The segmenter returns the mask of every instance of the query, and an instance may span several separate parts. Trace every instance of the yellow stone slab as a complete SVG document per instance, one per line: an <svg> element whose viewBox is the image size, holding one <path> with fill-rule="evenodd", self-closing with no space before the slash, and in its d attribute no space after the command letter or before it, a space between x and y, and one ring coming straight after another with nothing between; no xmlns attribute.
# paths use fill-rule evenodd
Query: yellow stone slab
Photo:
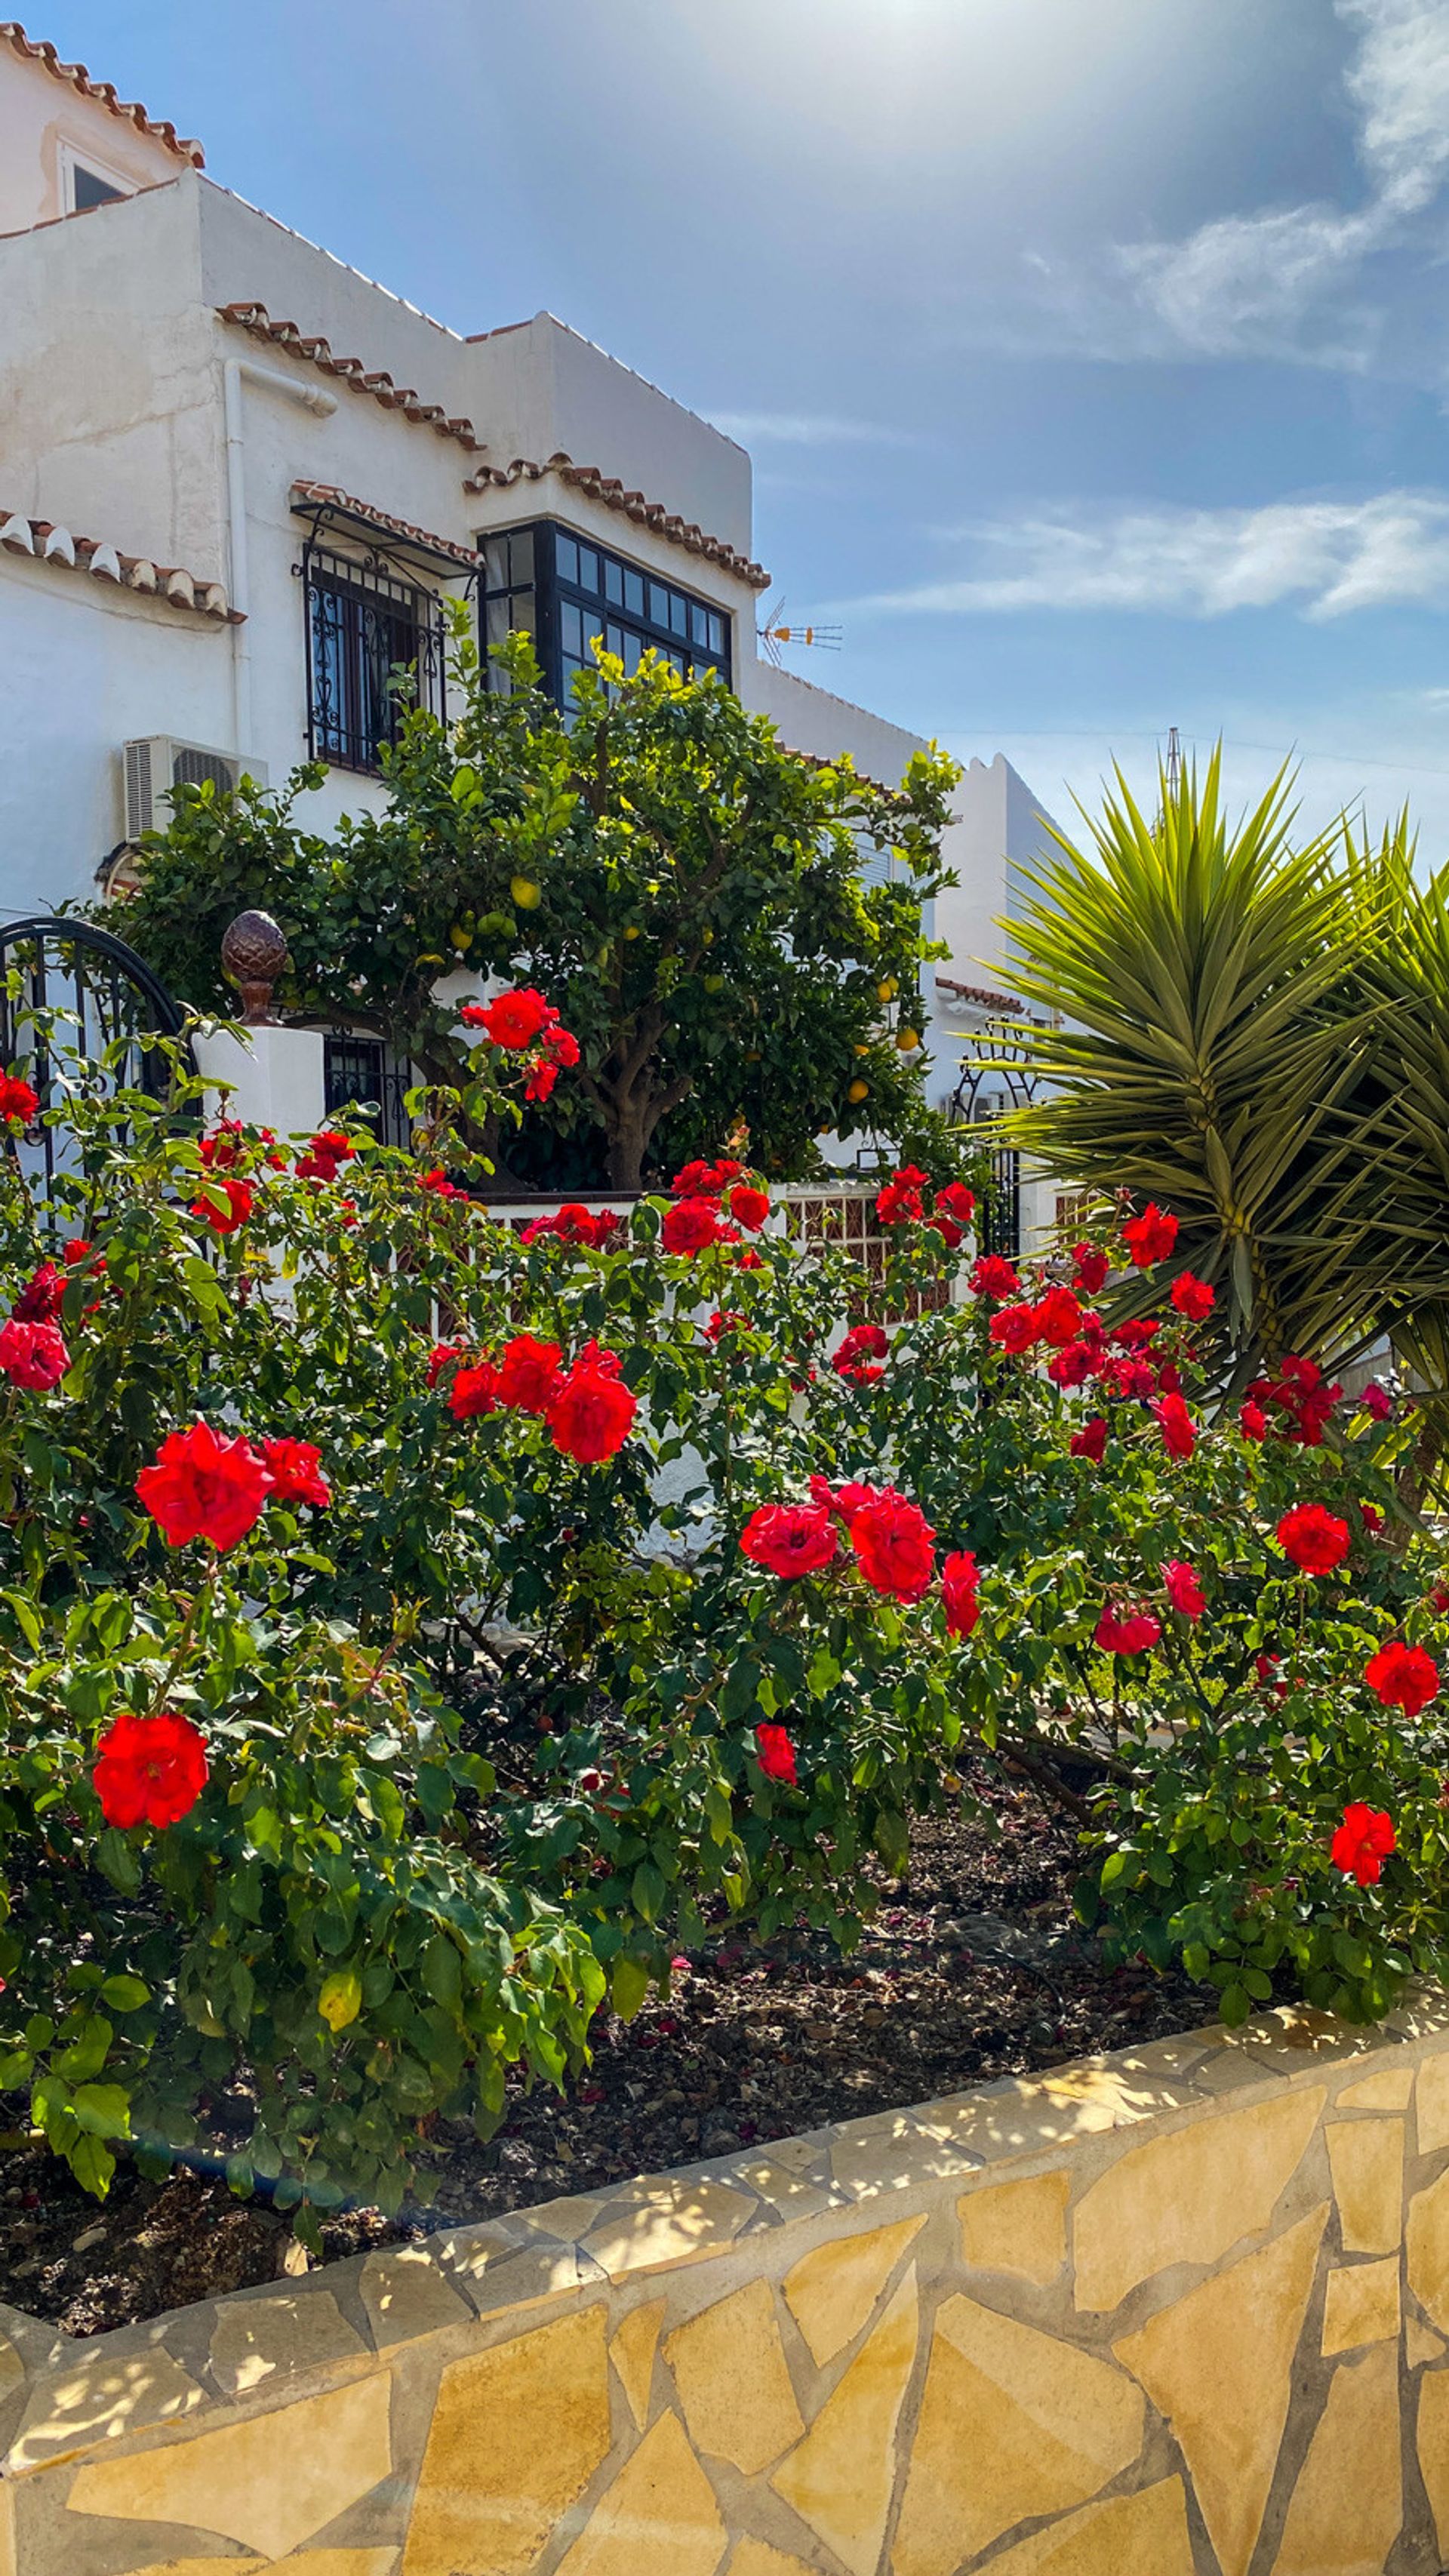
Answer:
<svg viewBox="0 0 1449 2576"><path fill-rule="evenodd" d="M1400 2323L1400 2293L1399 2266L1396 2256L1331 2270L1327 2274L1325 2308L1320 2350L1326 2356L1397 2337Z"/></svg>
<svg viewBox="0 0 1449 2576"><path fill-rule="evenodd" d="M636 2273L671 2268L725 2250L759 2206L753 2197L706 2178L698 2181L664 2181L643 2188L612 2215L606 2215L584 2240L583 2250L614 2281Z"/></svg>
<svg viewBox="0 0 1449 2576"><path fill-rule="evenodd" d="M772 2476L771 2484L854 2576L876 2576L895 2481L897 2424L915 2357L918 2328L918 2306L914 2266L910 2267L874 2329L843 2374L803 2441Z"/></svg>
<svg viewBox="0 0 1449 2576"><path fill-rule="evenodd" d="M1085 2194L1075 2213L1076 2304L1081 2310L1110 2311L1140 2282L1175 2262L1215 2263L1239 2240L1264 2228L1309 2144L1326 2099L1324 2088L1310 2086L1282 2092L1241 2109L1217 2114L1127 2151Z"/></svg>
<svg viewBox="0 0 1449 2576"><path fill-rule="evenodd" d="M968 2267L996 2271L1045 2287L1055 2279L1066 2259L1066 2211L1071 2189L1071 2175L1060 2170L1017 2182L986 2186L961 2198L957 2203L963 2261Z"/></svg>
<svg viewBox="0 0 1449 2576"><path fill-rule="evenodd" d="M812 2571L798 2558L757 2540L748 2539L740 2542L730 2561L727 2576L812 2576Z"/></svg>
<svg viewBox="0 0 1449 2576"><path fill-rule="evenodd" d="M150 2563L143 2567L129 2572L129 2576L265 2576L277 2562L232 2554L224 2558L191 2556ZM286 2563L293 2568L301 2562L290 2560ZM387 2553L395 2558L396 2552Z"/></svg>
<svg viewBox="0 0 1449 2576"><path fill-rule="evenodd" d="M283 2576L394 2576L399 2554L396 2545L378 2547L346 2548L299 2552L280 2563ZM236 2562L231 2560L227 2565L235 2576Z"/></svg>
<svg viewBox="0 0 1449 2576"><path fill-rule="evenodd" d="M949 2576L1016 2523L1083 2504L1136 2458L1141 2446L1145 2410L1140 2390L1120 2370L1076 2347L957 2295L940 2308L893 2556L893 2576Z"/></svg>
<svg viewBox="0 0 1449 2576"><path fill-rule="evenodd" d="M1344 2251L1382 2255L1398 2250L1402 2234L1404 2123L1399 2119L1382 2118L1326 2123L1325 2134Z"/></svg>
<svg viewBox="0 0 1449 2576"><path fill-rule="evenodd" d="M1449 2566L1449 2370L1428 2371L1420 2381L1417 2423L1417 2453L1421 2474L1435 2522L1440 2559Z"/></svg>
<svg viewBox="0 0 1449 2576"><path fill-rule="evenodd" d="M808 2173L772 2154L738 2160L733 2168L758 2196L790 2219L810 2218L839 2203L839 2195Z"/></svg>
<svg viewBox="0 0 1449 2576"><path fill-rule="evenodd" d="M49 2461L188 2416L205 2405L203 2391L185 2368L160 2346L116 2358L96 2356L82 2360L58 2379L50 2380L34 2392L4 2467L12 2475Z"/></svg>
<svg viewBox="0 0 1449 2576"><path fill-rule="evenodd" d="M1382 2345L1357 2362L1340 2364L1333 2375L1324 2409L1293 2492L1273 2576L1379 2576L1401 2529L1403 2512L1397 2353Z"/></svg>
<svg viewBox="0 0 1449 2576"><path fill-rule="evenodd" d="M1419 2066L1416 2099L1416 2144L1419 2155L1437 2152L1449 2144L1449 2051L1425 2059Z"/></svg>
<svg viewBox="0 0 1449 2576"><path fill-rule="evenodd" d="M864 2326L897 2262L926 2222L922 2215L865 2234L840 2238L823 2244L799 2259L784 2281L785 2298L817 2366L823 2366L847 2345Z"/></svg>
<svg viewBox="0 0 1449 2576"><path fill-rule="evenodd" d="M990 2576L1195 2576L1182 2481L1174 2475L1133 2495L1087 2506L990 2561Z"/></svg>
<svg viewBox="0 0 1449 2576"><path fill-rule="evenodd" d="M1335 2108L1402 2112L1407 2109L1413 2092L1414 2074L1412 2067L1387 2068L1344 2087L1336 2097Z"/></svg>
<svg viewBox="0 0 1449 2576"><path fill-rule="evenodd" d="M608 2453L612 2441L603 2304L595 2304L579 2313L448 2365L442 2375L405 2545L403 2576L524 2576L562 2513L578 2498Z"/></svg>
<svg viewBox="0 0 1449 2576"><path fill-rule="evenodd" d="M222 2302L217 2309L208 2362L214 2380L228 2398L246 2395L269 2379L364 2356L368 2349L354 2328L347 2324L330 2292L319 2289L288 2295L275 2288L260 2296Z"/></svg>
<svg viewBox="0 0 1449 2576"><path fill-rule="evenodd" d="M798 2440L804 2429L780 2339L771 2285L761 2278L746 2285L678 2328L665 2343L665 2356L676 2382L690 2437L699 2450L750 2475L761 2471Z"/></svg>
<svg viewBox="0 0 1449 2576"><path fill-rule="evenodd" d="M1446 2350L1443 2339L1421 2323L1411 2312L1405 2320L1405 2349L1408 2366L1412 2368L1440 2359Z"/></svg>
<svg viewBox="0 0 1449 2576"><path fill-rule="evenodd" d="M1290 2403L1293 2362L1314 2278L1318 2249L1329 2213L1327 2203L1267 2246L1205 2281L1113 2348L1170 2423L1193 2481L1197 2499L1224 2576L1246 2576L1262 2523Z"/></svg>
<svg viewBox="0 0 1449 2576"><path fill-rule="evenodd" d="M633 2310L620 2324L610 2344L610 2357L622 2386L637 2429L643 2431L648 2419L654 2358L667 2302L659 2298Z"/></svg>
<svg viewBox="0 0 1449 2576"><path fill-rule="evenodd" d="M431 2254L421 2247L402 2247L376 2251L365 2258L359 2282L360 2293L379 2351L420 2336L471 2321L472 2310L444 2276Z"/></svg>
<svg viewBox="0 0 1449 2576"><path fill-rule="evenodd" d="M26 2378L25 2365L15 2345L5 2335L0 2335L0 2401L9 2396Z"/></svg>
<svg viewBox="0 0 1449 2576"><path fill-rule="evenodd" d="M1408 2280L1410 2288L1435 2324L1449 2333L1449 2167L1433 2183L1410 2199L1406 2235Z"/></svg>
<svg viewBox="0 0 1449 2576"><path fill-rule="evenodd" d="M216 2532L264 2555L282 2557L333 2521L386 2476L390 2467L390 2376L376 2373L290 2406L282 2417L266 2413L120 2458L81 2466L67 2500L72 2511Z"/></svg>
<svg viewBox="0 0 1449 2576"><path fill-rule="evenodd" d="M711 2484L691 2451L678 2418L667 2412L656 2421L594 2509L588 2524L558 2564L555 2576L716 2576L728 2537Z"/></svg>

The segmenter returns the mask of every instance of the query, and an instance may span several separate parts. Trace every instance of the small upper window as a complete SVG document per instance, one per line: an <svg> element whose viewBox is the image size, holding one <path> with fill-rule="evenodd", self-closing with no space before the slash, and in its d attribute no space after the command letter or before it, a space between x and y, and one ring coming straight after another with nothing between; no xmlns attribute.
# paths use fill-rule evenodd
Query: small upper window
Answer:
<svg viewBox="0 0 1449 2576"><path fill-rule="evenodd" d="M72 188L74 211L80 211L122 197L128 192L78 161L72 164Z"/></svg>

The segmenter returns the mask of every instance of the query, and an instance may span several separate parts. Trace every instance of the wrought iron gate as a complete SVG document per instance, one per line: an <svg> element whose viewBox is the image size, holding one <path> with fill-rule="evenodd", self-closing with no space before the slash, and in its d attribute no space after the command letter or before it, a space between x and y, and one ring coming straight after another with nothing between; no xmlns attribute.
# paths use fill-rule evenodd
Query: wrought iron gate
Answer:
<svg viewBox="0 0 1449 2576"><path fill-rule="evenodd" d="M1008 1027L986 1029L973 1039L948 1113L957 1123L991 1129L1010 1111L1026 1106L1035 1095L1036 1082L1020 1037ZM977 1223L981 1249L1017 1259L1021 1251L1021 1157L1016 1148L1000 1141L993 1143L987 1135L991 1158L991 1183Z"/></svg>
<svg viewBox="0 0 1449 2576"><path fill-rule="evenodd" d="M0 924L0 1067L17 1066L39 1095L42 1108L53 1103L59 1068L44 1031L29 1015L57 1013L64 1023L64 1053L85 1063L100 1064L112 1048L122 1048L108 1075L113 1086L165 1099L172 1079L166 1056L144 1043L148 1037L162 1035L179 1043L185 1067L195 1073L183 1010L139 954L110 932L70 916L51 914ZM37 1186L48 1192L64 1160L64 1130L42 1121L20 1141L19 1149ZM19 972L19 997L9 991L9 975Z"/></svg>

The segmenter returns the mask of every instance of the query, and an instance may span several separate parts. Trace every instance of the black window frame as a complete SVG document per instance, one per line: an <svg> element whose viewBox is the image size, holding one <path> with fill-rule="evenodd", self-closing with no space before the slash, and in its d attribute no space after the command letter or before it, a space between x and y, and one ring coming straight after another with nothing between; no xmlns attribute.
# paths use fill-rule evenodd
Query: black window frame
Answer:
<svg viewBox="0 0 1449 2576"><path fill-rule="evenodd" d="M304 599L308 758L330 766L376 776L382 745L395 743L405 711L414 704L447 718L447 630L438 594L380 551L347 554L308 539L300 566ZM330 633L339 647L335 679L325 647ZM412 692L397 686L403 671L412 675ZM373 634L383 628L380 651Z"/></svg>
<svg viewBox="0 0 1449 2576"><path fill-rule="evenodd" d="M508 632L522 630L532 634L544 687L565 713L572 704L571 680L579 669L594 667L587 640L593 632L632 670L647 648L660 653L687 677L712 668L733 687L733 618L718 604L557 520L541 519L477 533L475 540L483 565L479 589L484 652ZM490 662L490 688L505 689L506 675Z"/></svg>

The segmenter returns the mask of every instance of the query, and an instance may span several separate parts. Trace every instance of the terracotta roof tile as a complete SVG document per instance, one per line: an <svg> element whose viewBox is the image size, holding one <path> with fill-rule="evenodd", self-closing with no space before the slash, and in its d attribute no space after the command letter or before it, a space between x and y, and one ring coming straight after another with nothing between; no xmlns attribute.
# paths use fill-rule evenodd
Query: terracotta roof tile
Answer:
<svg viewBox="0 0 1449 2576"><path fill-rule="evenodd" d="M224 587L182 567L166 565L123 552L109 542L90 537L75 537L62 525L0 510L0 548L83 572L218 622L243 623L242 615L230 607Z"/></svg>
<svg viewBox="0 0 1449 2576"><path fill-rule="evenodd" d="M998 1013L1020 1017L1026 1014L1027 1007L1022 998L939 976L935 979L937 989L972 1005Z"/></svg>
<svg viewBox="0 0 1449 2576"><path fill-rule="evenodd" d="M436 535L335 487L314 482L298 481L291 486L291 506L305 508L311 505L327 508L398 538L471 572L479 570L480 558L476 549Z"/></svg>
<svg viewBox="0 0 1449 2576"><path fill-rule="evenodd" d="M22 58L39 62L51 75L81 95L96 101L118 118L162 143L169 151L198 169L204 166L204 150L198 141L179 137L171 121L153 119L142 105L121 100L112 83L93 80L83 65L62 63L54 44L29 38L20 22L0 20L0 40Z"/></svg>
<svg viewBox="0 0 1449 2576"><path fill-rule="evenodd" d="M361 358L335 356L325 336L303 333L295 322L273 320L261 302L237 301L218 309L220 318L350 384L353 389L371 396L386 408L401 411L409 421L432 428L440 435L455 439L471 453L482 453L484 446L467 418L448 416L442 405L425 403L415 390L397 386L386 371L370 370Z"/></svg>
<svg viewBox="0 0 1449 2576"><path fill-rule="evenodd" d="M536 482L553 473L563 482L694 554L717 563L761 592L770 586L771 574L724 540L711 535L637 491L627 489L619 478L606 476L599 467L578 465L563 451L542 462L516 458L507 468L484 466L466 480L465 488L474 491L509 487L521 482Z"/></svg>

